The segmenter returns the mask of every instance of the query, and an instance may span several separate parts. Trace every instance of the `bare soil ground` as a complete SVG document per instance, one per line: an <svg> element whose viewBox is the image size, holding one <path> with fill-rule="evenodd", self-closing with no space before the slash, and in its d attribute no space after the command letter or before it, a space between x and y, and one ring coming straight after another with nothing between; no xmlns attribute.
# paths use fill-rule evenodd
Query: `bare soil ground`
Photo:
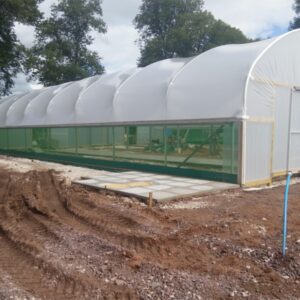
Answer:
<svg viewBox="0 0 300 300"><path fill-rule="evenodd" d="M30 171L23 173L0 168L0 299L209 299L300 299L300 184L291 186L289 220L288 253L286 259L280 255L282 206L284 187L250 192L238 190L178 201L156 206L151 210L137 200L100 192L69 184L57 171L51 170Z"/></svg>

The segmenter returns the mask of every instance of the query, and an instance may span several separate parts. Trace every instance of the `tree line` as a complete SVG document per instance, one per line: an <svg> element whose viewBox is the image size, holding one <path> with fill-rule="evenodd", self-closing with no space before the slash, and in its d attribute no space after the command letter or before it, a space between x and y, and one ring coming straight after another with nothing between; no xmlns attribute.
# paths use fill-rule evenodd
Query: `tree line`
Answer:
<svg viewBox="0 0 300 300"><path fill-rule="evenodd" d="M27 74L29 80L36 80L45 86L55 85L104 73L104 68L98 53L87 49L93 43L92 30L105 35L107 28L103 19L102 0L61 0L51 6L51 14L46 19L39 9L39 4L44 0L0 0L0 97L9 94L14 84L14 78L19 71ZM140 56L137 62L138 66L145 66L162 59L193 56L220 45L239 43L246 43L251 41L239 30L214 17L211 13L205 10L203 0L142 0L138 13L132 22L139 33L138 43L140 50ZM35 27L34 45L29 49L20 43L14 30L16 22ZM296 0L294 7L296 16L290 25L290 29L300 28L300 0Z"/></svg>

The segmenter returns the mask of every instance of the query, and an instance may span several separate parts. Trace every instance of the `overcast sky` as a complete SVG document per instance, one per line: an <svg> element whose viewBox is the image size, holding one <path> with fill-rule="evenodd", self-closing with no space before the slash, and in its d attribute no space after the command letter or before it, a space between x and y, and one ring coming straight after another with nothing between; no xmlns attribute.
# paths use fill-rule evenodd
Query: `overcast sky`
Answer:
<svg viewBox="0 0 300 300"><path fill-rule="evenodd" d="M253 38L259 37L264 38L275 36L287 31L288 25L294 15L292 8L293 0L205 0L205 8L213 13L216 18L221 19L233 26L240 28L248 37ZM94 42L90 49L97 51L103 59L102 61L105 66L107 72L111 72L135 66L139 53L138 47L135 42L138 36L133 26L132 21L137 13L142 0L103 0L103 16L108 28L108 32L104 35L96 34ZM21 42L28 46L32 45L34 32L32 27L20 25L16 25L16 32ZM17 92L38 87L33 83L27 83L23 74L16 79L14 91ZM41 9L47 17L49 14L51 5L58 0L45 0L41 5Z"/></svg>

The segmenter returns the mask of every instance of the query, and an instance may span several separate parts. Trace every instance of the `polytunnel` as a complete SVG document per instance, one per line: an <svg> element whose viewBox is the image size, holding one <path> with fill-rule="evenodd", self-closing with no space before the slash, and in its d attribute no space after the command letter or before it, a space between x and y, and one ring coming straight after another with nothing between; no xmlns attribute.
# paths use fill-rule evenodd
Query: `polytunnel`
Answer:
<svg viewBox="0 0 300 300"><path fill-rule="evenodd" d="M119 170L134 169L233 182L248 186L271 182L273 178L283 175L289 170L296 172L300 169L300 29L272 39L240 45L229 45L218 47L191 58L177 58L160 61L143 68L136 68L89 78L52 87L47 87L22 94L10 96L0 100L0 152L8 154L99 167L113 168Z"/></svg>

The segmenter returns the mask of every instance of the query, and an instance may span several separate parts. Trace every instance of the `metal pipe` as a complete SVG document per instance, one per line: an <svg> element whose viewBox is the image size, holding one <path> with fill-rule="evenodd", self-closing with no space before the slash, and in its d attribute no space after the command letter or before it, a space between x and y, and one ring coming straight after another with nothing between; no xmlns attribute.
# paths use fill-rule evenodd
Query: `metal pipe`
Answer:
<svg viewBox="0 0 300 300"><path fill-rule="evenodd" d="M282 253L284 257L286 254L286 247L287 229L288 209L288 204L289 188L292 175L292 173L290 170L290 160L291 142L291 138L292 120L293 100L293 94L294 90L297 90L295 88L291 88L290 91L289 112L289 118L288 135L287 156L287 164L286 168L287 172L287 178L285 191L284 198L283 222L283 232Z"/></svg>
<svg viewBox="0 0 300 300"><path fill-rule="evenodd" d="M282 249L282 253L284 257L286 254L286 247L287 229L288 210L288 203L289 189L292 173L293 172L288 172L287 180L286 185L285 193L284 198L284 202L283 221L283 236Z"/></svg>
<svg viewBox="0 0 300 300"><path fill-rule="evenodd" d="M290 89L290 93L289 110L289 118L288 135L287 153L287 163L286 168L287 174L290 170L290 159L291 141L291 135L292 121L292 117L293 99L293 89Z"/></svg>

